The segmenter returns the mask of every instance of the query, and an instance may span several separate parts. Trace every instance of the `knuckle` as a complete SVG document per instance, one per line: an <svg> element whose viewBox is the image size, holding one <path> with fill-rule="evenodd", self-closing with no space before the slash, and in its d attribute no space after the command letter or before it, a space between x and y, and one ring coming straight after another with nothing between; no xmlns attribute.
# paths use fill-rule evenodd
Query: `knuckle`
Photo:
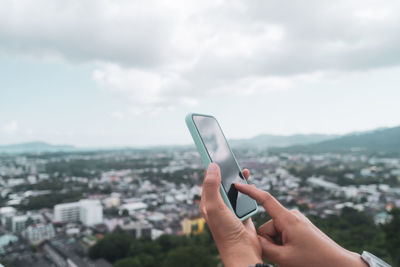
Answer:
<svg viewBox="0 0 400 267"><path fill-rule="evenodd" d="M301 214L300 211L296 209L292 209L291 212L292 213L298 216L302 215Z"/></svg>
<svg viewBox="0 0 400 267"><path fill-rule="evenodd" d="M206 178L203 183L203 188L207 190L208 189L214 188L216 186L216 182L211 179L208 179Z"/></svg>
<svg viewBox="0 0 400 267"><path fill-rule="evenodd" d="M264 198L262 202L262 204L265 204L271 201L272 197L272 196L269 192L265 192L265 194Z"/></svg>
<svg viewBox="0 0 400 267"><path fill-rule="evenodd" d="M291 215L292 215L291 218L292 223L296 224L300 224L302 222L302 218L298 211L297 212L293 212L292 210Z"/></svg>

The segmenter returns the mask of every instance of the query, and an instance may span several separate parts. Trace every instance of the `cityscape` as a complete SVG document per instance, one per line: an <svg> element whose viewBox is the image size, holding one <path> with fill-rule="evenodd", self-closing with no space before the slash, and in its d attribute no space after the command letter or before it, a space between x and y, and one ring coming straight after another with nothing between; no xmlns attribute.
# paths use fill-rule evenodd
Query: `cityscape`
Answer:
<svg viewBox="0 0 400 267"><path fill-rule="evenodd" d="M400 26L400 1L263 1L196 1L82 0L62 1L0 0L0 267L176 267L327 266L326 261L336 266L376 266L368 261L382 261L393 267L400 267ZM196 130L186 123L187 114L206 114L215 117L224 133L214 143L217 148L225 136L241 168L250 170L249 183L266 192L238 185L236 189L231 184L226 195L232 205L225 206L215 194L221 188L216 175L207 176L207 192L203 191L205 168L191 136ZM249 206L238 202L245 192L259 201L263 198L265 209L259 203L257 212L245 213L251 219L240 221L227 208L238 209ZM226 175L225 163L206 148L211 160L221 165Z"/></svg>
<svg viewBox="0 0 400 267"><path fill-rule="evenodd" d="M90 257L90 249L110 233L120 232L135 239L157 240L162 236L195 236L207 231L204 220L199 213L199 203L204 170L197 151L190 147L170 147L166 148L111 150L17 154L4 154L0 156L0 188L1 204L0 253L2 261L10 266L111 266L115 263L100 257ZM235 149L240 165L251 170L251 182L259 188L271 192L287 209L299 209L308 216L323 218L341 214L343 209L352 209L372 217L375 225L387 224L391 219L390 210L400 206L400 157L385 157L360 153L323 153L319 154L272 152L254 149ZM260 205L258 213L265 213Z"/></svg>

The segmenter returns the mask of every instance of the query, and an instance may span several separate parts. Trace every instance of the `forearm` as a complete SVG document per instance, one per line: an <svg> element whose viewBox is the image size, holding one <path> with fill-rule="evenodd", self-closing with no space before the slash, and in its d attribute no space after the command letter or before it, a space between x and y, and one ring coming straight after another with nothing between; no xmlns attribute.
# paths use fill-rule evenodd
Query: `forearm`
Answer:
<svg viewBox="0 0 400 267"><path fill-rule="evenodd" d="M332 257L328 256L330 254L327 254L325 266L330 266L334 267L338 266L349 267L368 267L368 264L362 260L361 256L357 253L352 252L347 250L343 248L340 248L342 249L338 252L332 255Z"/></svg>

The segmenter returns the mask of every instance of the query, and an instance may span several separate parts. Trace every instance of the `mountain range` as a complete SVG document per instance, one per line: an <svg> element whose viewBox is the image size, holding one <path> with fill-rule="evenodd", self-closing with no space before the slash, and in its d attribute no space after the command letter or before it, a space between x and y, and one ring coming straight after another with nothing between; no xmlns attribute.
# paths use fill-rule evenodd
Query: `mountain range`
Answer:
<svg viewBox="0 0 400 267"><path fill-rule="evenodd" d="M0 146L0 153L32 153L47 152L51 152L72 151L76 149L74 146L68 145L54 145L44 142L36 141L38 142L29 142L16 144L4 145Z"/></svg>
<svg viewBox="0 0 400 267"><path fill-rule="evenodd" d="M310 134L299 134L286 136L280 135L275 135L263 134L247 139L235 139L228 141L232 147L238 148L255 147L263 149L271 147L286 147L296 145L304 145L321 142L339 137L339 135Z"/></svg>
<svg viewBox="0 0 400 267"><path fill-rule="evenodd" d="M349 134L340 137L311 144L299 144L283 148L272 148L271 151L292 152L308 152L313 153L336 152L354 152L358 151L374 153L383 153L400 154L400 126L395 127L379 129L372 131Z"/></svg>
<svg viewBox="0 0 400 267"><path fill-rule="evenodd" d="M301 134L285 136L264 134L248 139L235 139L228 141L233 148L267 149L273 152L294 152L313 153L365 151L366 152L379 152L400 154L400 126L397 127L376 129L372 131L360 132L340 136L338 135L308 134ZM0 146L0 153L27 153L50 152L65 152L83 150L70 145L54 145L43 142L30 142L24 143ZM129 147L124 148L129 150Z"/></svg>

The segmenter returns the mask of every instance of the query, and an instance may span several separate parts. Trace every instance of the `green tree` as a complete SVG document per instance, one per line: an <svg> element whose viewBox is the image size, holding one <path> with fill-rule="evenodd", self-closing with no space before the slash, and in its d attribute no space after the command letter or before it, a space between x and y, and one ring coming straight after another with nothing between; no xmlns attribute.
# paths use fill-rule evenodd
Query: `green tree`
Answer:
<svg viewBox="0 0 400 267"><path fill-rule="evenodd" d="M149 239L137 239L132 242L131 241L130 251L130 255L133 256L154 255L153 259L154 257L158 258L161 252L161 248L158 242L153 241ZM145 256L142 260L142 261L147 258Z"/></svg>
<svg viewBox="0 0 400 267"><path fill-rule="evenodd" d="M121 260L116 261L114 265L116 267L155 267L159 266L159 264L157 260L150 254L141 254L134 257L131 257L125 258Z"/></svg>
<svg viewBox="0 0 400 267"><path fill-rule="evenodd" d="M103 258L111 262L115 262L116 260L124 258L129 256L130 249L131 243L133 239L130 235L122 233L111 234L107 235L95 245L91 247L89 251L89 255L92 259Z"/></svg>
<svg viewBox="0 0 400 267"><path fill-rule="evenodd" d="M130 258L125 258L117 261L115 262L114 267L142 267L141 263L140 263L139 259L138 259L134 257L128 257Z"/></svg>
<svg viewBox="0 0 400 267"><path fill-rule="evenodd" d="M311 217L311 219L315 225L341 246L349 250L360 253L365 250L370 252L383 259L389 261L390 258L386 249L385 248L385 239L384 234L380 227L374 224L372 217L363 212L359 212L350 208L343 208L341 216L330 216L326 218Z"/></svg>
<svg viewBox="0 0 400 267"><path fill-rule="evenodd" d="M206 247L202 247L190 246L188 247L179 247L170 251L166 256L163 266L187 267L208 267L217 266L219 261L217 256L210 254Z"/></svg>
<svg viewBox="0 0 400 267"><path fill-rule="evenodd" d="M393 217L392 218L390 222L382 226L383 231L385 235L385 247L390 255L391 257L393 266L400 266L400 210L395 208L389 214Z"/></svg>
<svg viewBox="0 0 400 267"><path fill-rule="evenodd" d="M128 216L129 216L129 211L127 209L123 209L122 212L122 214L121 215L125 217Z"/></svg>
<svg viewBox="0 0 400 267"><path fill-rule="evenodd" d="M189 245L189 241L187 237L185 236L164 235L163 235L162 236L158 238L157 242L160 246L161 252L163 253L167 252L172 249L170 248L175 248L181 246L185 246Z"/></svg>

